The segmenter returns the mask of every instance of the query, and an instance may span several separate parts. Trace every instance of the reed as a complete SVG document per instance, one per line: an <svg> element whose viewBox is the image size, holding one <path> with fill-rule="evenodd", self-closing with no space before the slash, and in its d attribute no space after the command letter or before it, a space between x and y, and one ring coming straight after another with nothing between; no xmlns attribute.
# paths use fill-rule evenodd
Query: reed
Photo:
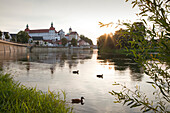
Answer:
<svg viewBox="0 0 170 113"><path fill-rule="evenodd" d="M41 91L36 90L36 88L28 88L18 82L14 82L13 78L9 75L11 74L5 74L1 72L0 73L0 111L1 113L5 112L20 113L26 113L24 112L31 113L68 113L72 112L73 108L69 106L66 102L65 94L62 90L62 93L58 92L57 94L53 92L49 91L47 92L49 93L44 93ZM61 97L61 96L63 97L64 96L63 100Z"/></svg>

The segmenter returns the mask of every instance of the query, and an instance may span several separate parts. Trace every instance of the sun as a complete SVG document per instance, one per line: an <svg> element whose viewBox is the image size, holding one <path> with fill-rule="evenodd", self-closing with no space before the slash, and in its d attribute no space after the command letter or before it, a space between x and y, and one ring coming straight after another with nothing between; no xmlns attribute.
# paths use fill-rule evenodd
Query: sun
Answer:
<svg viewBox="0 0 170 113"><path fill-rule="evenodd" d="M114 34L115 30L113 27L101 27L99 32L100 32L101 35L106 34L110 34L110 33Z"/></svg>

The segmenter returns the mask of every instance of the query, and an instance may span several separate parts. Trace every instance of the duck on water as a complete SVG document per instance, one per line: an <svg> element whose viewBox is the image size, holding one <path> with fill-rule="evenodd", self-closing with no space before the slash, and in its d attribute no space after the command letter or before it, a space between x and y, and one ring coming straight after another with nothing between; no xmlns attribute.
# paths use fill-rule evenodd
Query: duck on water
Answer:
<svg viewBox="0 0 170 113"><path fill-rule="evenodd" d="M95 75L99 78L103 78L103 74L99 75Z"/></svg>
<svg viewBox="0 0 170 113"><path fill-rule="evenodd" d="M72 104L77 104L81 103L82 106L84 104L83 99L86 99L83 97L80 98L82 99L74 99L70 100L72 101Z"/></svg>
<svg viewBox="0 0 170 113"><path fill-rule="evenodd" d="M73 71L73 74L79 74L79 70L75 71Z"/></svg>

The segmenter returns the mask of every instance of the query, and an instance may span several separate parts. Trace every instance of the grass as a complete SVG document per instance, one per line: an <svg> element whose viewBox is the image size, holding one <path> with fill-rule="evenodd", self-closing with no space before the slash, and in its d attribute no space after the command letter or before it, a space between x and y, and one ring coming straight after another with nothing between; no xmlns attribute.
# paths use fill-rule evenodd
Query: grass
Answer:
<svg viewBox="0 0 170 113"><path fill-rule="evenodd" d="M3 74L1 71L0 74L0 113L23 113L65 113L72 112L73 108L69 106L66 102L65 98L65 94L63 91L62 93L64 96L63 100L60 93L56 94L52 92L48 91L48 93L42 93L42 91L37 91L36 88L28 88L23 85L19 85L21 84L17 82L14 82L13 78L9 75L11 74Z"/></svg>

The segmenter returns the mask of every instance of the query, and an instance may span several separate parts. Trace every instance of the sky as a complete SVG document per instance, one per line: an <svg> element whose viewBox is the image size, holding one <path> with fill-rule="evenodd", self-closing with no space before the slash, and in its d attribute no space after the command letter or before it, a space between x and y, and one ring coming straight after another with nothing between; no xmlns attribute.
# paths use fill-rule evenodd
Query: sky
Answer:
<svg viewBox="0 0 170 113"><path fill-rule="evenodd" d="M68 33L70 27L71 27L73 31L77 31L80 36L82 34L89 38L93 40L94 44L96 44L96 41L98 37L105 33L115 32L119 28L112 27L106 28L104 27L100 28L99 23L99 22L108 23L110 22L117 23L119 19L120 21L126 20L131 20L132 22L136 21L137 17L136 14L138 10L136 9L138 8L133 9L131 4L129 3L131 2L125 2L125 0L0 0L0 29L3 33L5 31L12 33L17 33L21 30L25 30L27 24L29 25L29 29L46 29L50 28L51 24L52 21L55 28L57 32L58 31L62 29L67 33Z"/></svg>

